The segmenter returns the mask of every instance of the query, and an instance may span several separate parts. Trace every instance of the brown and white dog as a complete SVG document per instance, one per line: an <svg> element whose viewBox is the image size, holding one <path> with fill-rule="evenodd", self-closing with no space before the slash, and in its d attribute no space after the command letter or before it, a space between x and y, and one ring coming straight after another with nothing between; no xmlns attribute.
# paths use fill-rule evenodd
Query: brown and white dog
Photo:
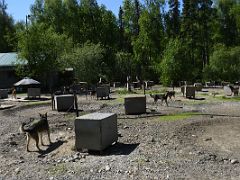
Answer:
<svg viewBox="0 0 240 180"><path fill-rule="evenodd" d="M41 149L39 147L39 141L41 141L41 145L45 145L43 143L43 137L42 139L43 132L46 132L48 136L49 145L50 143L51 145L50 135L49 126L47 118L47 113L43 114L38 114L40 115L40 119L36 120L34 120L27 125L25 124L27 123L22 123L20 127L20 131L26 133L27 139L26 149L29 153L29 145L30 139L34 139L36 143L36 146L39 151L41 151Z"/></svg>

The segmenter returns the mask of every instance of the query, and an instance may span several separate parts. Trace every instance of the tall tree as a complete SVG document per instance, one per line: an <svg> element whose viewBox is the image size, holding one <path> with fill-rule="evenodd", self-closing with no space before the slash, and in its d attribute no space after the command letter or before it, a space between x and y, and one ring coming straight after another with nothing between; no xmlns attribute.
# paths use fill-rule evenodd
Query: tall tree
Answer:
<svg viewBox="0 0 240 180"><path fill-rule="evenodd" d="M98 25L98 31L100 34L100 38L99 40L103 45L108 46L112 48L116 49L119 42L118 41L118 33L119 33L118 29L117 20L113 13L110 11L106 10L106 8L105 6L101 6L100 9L100 17Z"/></svg>
<svg viewBox="0 0 240 180"><path fill-rule="evenodd" d="M179 0L170 0L168 1L169 7L169 27L170 37L175 37L179 35L180 29L180 12L179 7L180 5Z"/></svg>
<svg viewBox="0 0 240 180"><path fill-rule="evenodd" d="M80 1L81 5L82 6L94 8L97 8L98 6L98 4L96 0L82 0Z"/></svg>
<svg viewBox="0 0 240 180"><path fill-rule="evenodd" d="M124 32L123 17L123 11L121 5L119 9L118 19L119 33L119 43L120 41L119 46L121 47L118 47L122 50L124 49L124 45L125 41L124 38Z"/></svg>
<svg viewBox="0 0 240 180"><path fill-rule="evenodd" d="M125 33L129 35L130 37L131 35L133 30L131 29L133 29L132 24L133 24L134 8L133 4L131 0L124 0L123 3L123 22Z"/></svg>
<svg viewBox="0 0 240 180"><path fill-rule="evenodd" d="M237 45L238 38L235 37L238 37L238 33L239 33L237 29L237 21L234 15L231 13L233 8L237 6L237 0L219 0L218 5L219 14L220 18L220 28L219 32L220 36L220 43L224 43L227 46L232 46Z"/></svg>
<svg viewBox="0 0 240 180"><path fill-rule="evenodd" d="M44 14L46 18L46 20L45 24L47 24L54 28L54 30L58 33L63 33L63 25L65 21L65 11L63 7L63 3L62 0L45 0L44 7Z"/></svg>
<svg viewBox="0 0 240 180"><path fill-rule="evenodd" d="M15 31L13 18L7 14L6 9L7 9L7 5L6 5L4 0L3 0L1 1L0 2L0 52L10 52L14 50L15 50L15 46L13 45L17 44L14 42L15 38Z"/></svg>
<svg viewBox="0 0 240 180"><path fill-rule="evenodd" d="M133 35L133 24L134 10L134 6L132 2L132 0L124 0L123 3L123 25L124 29L125 43L125 48L127 51L132 53L132 47L131 43Z"/></svg>
<svg viewBox="0 0 240 180"><path fill-rule="evenodd" d="M198 76L200 75L201 67L200 70L198 66L200 60L199 60L197 44L199 39L199 32L197 18L198 20L198 2L196 1L187 0L183 0L183 10L182 15L181 32L180 36L183 41L183 45L185 46L185 54L186 58L184 63L190 67L192 67L188 69L191 70L192 74L188 77L184 77L186 81L187 80L191 80L195 78L199 78ZM202 65L201 61L199 65Z"/></svg>
<svg viewBox="0 0 240 180"><path fill-rule="evenodd" d="M152 69L153 64L156 63L161 56L165 45L164 33L163 26L162 21L163 23L161 8L164 4L160 1L158 0L152 0L146 7L146 8L142 13L139 20L140 30L139 36L136 39L133 43L134 53L135 59L137 60L138 68L138 76L145 79L150 78L149 76L150 72Z"/></svg>
<svg viewBox="0 0 240 180"><path fill-rule="evenodd" d="M100 10L96 0L82 0L80 4L80 8L83 18L83 24L81 29L82 33L83 37L82 35L84 41L82 42L86 42L88 40L94 43L98 43L99 42L99 38L100 36L98 30L98 26L100 25L101 21Z"/></svg>
<svg viewBox="0 0 240 180"><path fill-rule="evenodd" d="M74 48L74 51L69 53L64 54L61 58L62 62L62 65L63 63L65 67L74 67L76 79L79 81L85 81L89 83L96 83L99 79L101 69L100 67L103 61L105 53L105 49L99 44L95 44L87 42L82 45L82 46Z"/></svg>
<svg viewBox="0 0 240 180"><path fill-rule="evenodd" d="M34 4L32 5L30 9L31 9L31 20L35 22L43 22L44 20L47 21L44 18L44 0L35 0Z"/></svg>
<svg viewBox="0 0 240 180"><path fill-rule="evenodd" d="M135 11L133 19L133 32L135 36L138 36L139 34L139 25L140 11L140 5L139 0L135 0L134 3Z"/></svg>
<svg viewBox="0 0 240 180"><path fill-rule="evenodd" d="M64 0L63 2L63 6L65 10L65 21L63 27L64 25L64 31L68 36L72 38L73 43L77 44L77 43L81 42L80 38L81 39L79 30L81 26L81 21L80 23L81 18L79 14L79 6L77 0Z"/></svg>
<svg viewBox="0 0 240 180"><path fill-rule="evenodd" d="M71 44L65 35L60 35L54 31L52 27L46 29L46 26L42 23L40 24L34 24L29 27L27 32L21 32L19 35L19 49L20 53L18 54L24 59L26 59L25 66L18 69L25 71L18 71L23 75L30 75L34 77L37 77L45 82L48 78L49 75L51 81L51 76L53 72L60 70L60 66L59 59L64 52L68 52L71 46Z"/></svg>
<svg viewBox="0 0 240 180"><path fill-rule="evenodd" d="M214 23L214 19L216 18L214 11L213 7L212 9L212 4L213 4L212 0L200 0L198 6L198 12L199 14L198 21L200 32L201 33L199 41L200 45L199 45L201 50L200 51L202 61L203 69L209 62L210 51L213 46L212 35L213 37L212 31Z"/></svg>

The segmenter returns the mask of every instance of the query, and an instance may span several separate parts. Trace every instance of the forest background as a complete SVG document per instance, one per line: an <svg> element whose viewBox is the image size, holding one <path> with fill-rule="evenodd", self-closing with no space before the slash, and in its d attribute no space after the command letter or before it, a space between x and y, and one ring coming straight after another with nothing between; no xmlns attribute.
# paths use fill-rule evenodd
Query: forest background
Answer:
<svg viewBox="0 0 240 180"><path fill-rule="evenodd" d="M62 71L70 67L74 69L74 77L76 81L85 81L89 83L96 83L100 77L106 81L111 82L115 81L126 82L126 77L130 75L134 81L136 76L141 80L153 80L166 86L173 84L183 80L194 82L213 81L227 81L234 82L240 80L240 0L181 0L146 0L142 1L136 0L124 0L117 17L103 5L99 6L96 0L36 0L31 7L31 12L26 18L26 22L17 22L6 12L7 4L2 0L0 4L0 52L18 52L19 56L27 62L19 62L17 69L18 76L30 76L44 81L56 72Z"/></svg>

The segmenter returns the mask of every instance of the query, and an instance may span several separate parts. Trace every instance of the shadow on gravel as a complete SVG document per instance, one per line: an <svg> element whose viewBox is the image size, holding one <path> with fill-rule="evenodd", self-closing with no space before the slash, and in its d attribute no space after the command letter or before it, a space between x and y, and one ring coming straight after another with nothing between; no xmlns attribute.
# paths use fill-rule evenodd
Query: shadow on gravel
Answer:
<svg viewBox="0 0 240 180"><path fill-rule="evenodd" d="M51 100L51 98L45 97L35 98L31 98L28 97L24 98L24 100L35 101L44 101Z"/></svg>
<svg viewBox="0 0 240 180"><path fill-rule="evenodd" d="M118 98L109 97L111 98L102 98L96 99L101 101L110 100L114 100Z"/></svg>
<svg viewBox="0 0 240 180"><path fill-rule="evenodd" d="M196 97L194 98L189 98L187 99L196 100L205 100L205 98L200 97Z"/></svg>
<svg viewBox="0 0 240 180"><path fill-rule="evenodd" d="M41 157L39 158L43 157L53 151L60 147L62 144L66 142L67 141L63 141L59 140L60 141L55 142L48 146L49 147L45 150L40 151L39 154L41 154L37 157Z"/></svg>
<svg viewBox="0 0 240 180"><path fill-rule="evenodd" d="M169 105L168 107L177 108L182 109L184 107L182 106Z"/></svg>
<svg viewBox="0 0 240 180"><path fill-rule="evenodd" d="M138 115L124 115L118 116L118 119L136 119L147 118L159 116L163 116L165 114L154 112L156 113L150 113Z"/></svg>
<svg viewBox="0 0 240 180"><path fill-rule="evenodd" d="M105 150L101 152L97 151L89 151L89 154L105 156L118 155L128 155L132 153L139 145L141 143L130 144L120 143L116 143Z"/></svg>

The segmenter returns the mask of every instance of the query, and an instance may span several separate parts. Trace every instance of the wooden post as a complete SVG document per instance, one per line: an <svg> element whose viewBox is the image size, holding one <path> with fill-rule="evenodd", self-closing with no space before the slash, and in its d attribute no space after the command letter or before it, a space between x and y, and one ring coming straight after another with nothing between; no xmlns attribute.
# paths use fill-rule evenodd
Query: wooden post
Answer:
<svg viewBox="0 0 240 180"><path fill-rule="evenodd" d="M76 116L79 117L78 104L77 100L77 96L75 92L74 93L74 100L75 106Z"/></svg>
<svg viewBox="0 0 240 180"><path fill-rule="evenodd" d="M130 80L130 76L127 76L127 91L130 92L131 92L131 87Z"/></svg>
<svg viewBox="0 0 240 180"><path fill-rule="evenodd" d="M51 96L51 100L52 110L55 110L55 103L54 98L54 94L52 92Z"/></svg>
<svg viewBox="0 0 240 180"><path fill-rule="evenodd" d="M147 83L143 81L143 85L144 95L146 94L145 90L146 91L145 83Z"/></svg>

